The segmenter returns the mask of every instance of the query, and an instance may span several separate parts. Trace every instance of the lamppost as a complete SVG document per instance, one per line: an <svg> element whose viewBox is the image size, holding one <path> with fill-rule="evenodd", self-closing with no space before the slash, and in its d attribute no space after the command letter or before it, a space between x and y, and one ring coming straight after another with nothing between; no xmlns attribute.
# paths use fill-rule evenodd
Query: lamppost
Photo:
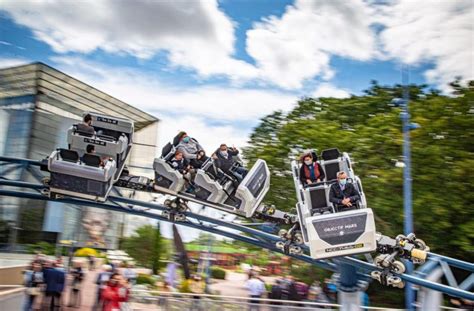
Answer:
<svg viewBox="0 0 474 311"><path fill-rule="evenodd" d="M396 98L392 100L392 105L401 108L400 117L402 122L403 142L403 167L403 180L404 212L404 234L407 235L413 232L412 197L411 157L410 138L410 131L421 127L416 123L410 123L409 104L409 76L408 67L402 68L403 98ZM414 300L414 291L411 284L407 282L405 289L405 306L407 310L414 310L413 304ZM413 265L410 261L406 261L407 273L412 273L413 269Z"/></svg>
<svg viewBox="0 0 474 311"><path fill-rule="evenodd" d="M7 222L7 226L8 225L10 229L9 240L9 251L13 253L16 249L17 240L18 230L22 230L22 228L18 227L16 221L10 220L8 221Z"/></svg>

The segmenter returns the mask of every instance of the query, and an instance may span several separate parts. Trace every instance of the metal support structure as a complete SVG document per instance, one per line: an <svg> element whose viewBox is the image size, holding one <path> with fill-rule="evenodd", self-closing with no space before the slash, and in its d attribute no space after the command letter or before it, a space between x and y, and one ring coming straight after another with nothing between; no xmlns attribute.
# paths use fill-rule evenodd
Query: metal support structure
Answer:
<svg viewBox="0 0 474 311"><path fill-rule="evenodd" d="M338 303L341 305L340 310L343 311L357 311L361 310L360 305L361 305L359 287L359 281L356 267L350 264L346 263L339 263L339 271L340 275L339 280L339 287Z"/></svg>
<svg viewBox="0 0 474 311"><path fill-rule="evenodd" d="M473 287L474 277L474 264L432 253L428 253L428 262L414 274L402 274L398 275L405 281L428 289L438 291L453 296L470 300L474 300L474 294L468 291ZM170 209L162 205L115 196L111 196L109 201L102 203L84 199L72 198L53 199L39 193L45 186L40 184L0 179L0 196L20 197L39 200L54 201L82 206L87 206L142 216L163 221L174 222L160 214ZM243 225L218 219L212 218L187 211L183 213L187 220L176 222L178 224L220 235L251 244L277 252L283 253L275 246L275 242L281 241L280 237ZM343 284L347 285L354 282L349 278L355 276L354 279L369 279L370 271L381 270L372 263L349 257L338 258L336 263L326 260L315 260L306 255L297 255L291 254L289 256L334 272L340 271ZM469 271L471 275L462 282L452 282L452 285L461 284L458 286L444 285L428 279L429 274L436 268L434 262L443 262L448 265ZM41 162L25 159L19 159L0 157L0 162L22 163L39 166ZM348 294L344 299L354 300L356 296ZM236 230L241 233L228 232L225 228ZM148 211L134 207L143 207L149 209ZM10 190L13 188L20 188L17 190ZM24 191L29 188L33 191ZM347 268L338 268L343 265ZM308 249L303 246L304 251Z"/></svg>
<svg viewBox="0 0 474 311"><path fill-rule="evenodd" d="M421 287L418 293L418 309L422 311L439 311L442 304L442 296L441 292L436 291L427 288ZM439 281L443 275L443 270L439 266L428 275L427 280L435 282L439 282Z"/></svg>
<svg viewBox="0 0 474 311"><path fill-rule="evenodd" d="M410 133L409 95L409 71L406 65L402 70L403 98L403 102L401 115L403 131L403 149L404 167L403 176L404 214L404 234L407 235L413 232L412 207L412 188L411 165ZM412 287L411 283L407 283L405 289L405 306L407 310L414 310L413 303L415 299L415 293ZM405 261L406 273L411 274L413 271L413 264L409 261Z"/></svg>

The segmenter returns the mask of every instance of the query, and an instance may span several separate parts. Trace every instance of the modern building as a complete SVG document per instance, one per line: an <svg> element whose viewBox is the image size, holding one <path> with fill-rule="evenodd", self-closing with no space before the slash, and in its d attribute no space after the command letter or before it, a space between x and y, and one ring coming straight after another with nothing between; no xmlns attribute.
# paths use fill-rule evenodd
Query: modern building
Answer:
<svg viewBox="0 0 474 311"><path fill-rule="evenodd" d="M152 177L152 171L135 167L150 167L157 152L158 119L134 107L43 63L34 63L0 70L0 155L41 160L46 157L56 148L66 146L67 142L66 136L68 128L74 123L79 122L84 111L95 111L114 116L132 119L135 124L135 141L128 163L132 173ZM0 197L0 249L14 246L21 247L26 244L33 244L43 240L52 243L67 240L77 241L78 246L87 245L110 249L117 248L119 238L127 224L127 216L120 213L53 202L48 202L10 197ZM17 168L13 169L9 166L0 166L0 177L40 183L43 173L35 168ZM147 194L142 194L140 199L148 199Z"/></svg>

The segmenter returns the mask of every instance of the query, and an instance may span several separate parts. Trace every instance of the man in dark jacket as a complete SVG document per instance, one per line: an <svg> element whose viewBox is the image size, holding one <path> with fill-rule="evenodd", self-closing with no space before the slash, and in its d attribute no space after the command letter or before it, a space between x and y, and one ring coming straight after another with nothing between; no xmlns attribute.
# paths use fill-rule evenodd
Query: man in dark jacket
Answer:
<svg viewBox="0 0 474 311"><path fill-rule="evenodd" d="M351 209L355 208L356 203L360 200L360 196L358 192L355 188L351 183L347 183L347 177L346 173L341 171L337 173L337 183L334 183L331 187L329 197L329 201L333 203L335 207L337 212Z"/></svg>
<svg viewBox="0 0 474 311"><path fill-rule="evenodd" d="M61 307L61 295L64 289L65 283L65 274L64 270L60 268L56 262L54 262L52 267L49 263L44 269L43 274L44 278L44 282L46 286L45 292L46 300L45 298L47 304L49 301L49 310L59 310Z"/></svg>
<svg viewBox="0 0 474 311"><path fill-rule="evenodd" d="M242 167L237 167L233 173L230 170L235 162L233 157L239 155L239 151L236 147L228 148L226 144L221 144L219 148L213 153L212 157L216 162L218 168L219 168L226 173L230 173L237 178L239 182L243 180L247 174L247 170Z"/></svg>
<svg viewBox="0 0 474 311"><path fill-rule="evenodd" d="M282 298L282 292L283 288L282 287L281 280L278 279L274 282L276 283L272 285L271 290L270 297L268 298L275 300L281 300ZM281 305L281 303L279 302L273 301L269 304L274 305ZM271 310L280 310L280 307L272 307Z"/></svg>
<svg viewBox="0 0 474 311"><path fill-rule="evenodd" d="M317 161L317 159L314 159L312 153L304 153L301 159L302 164L300 168L300 173L299 175L301 183L306 186L310 184L323 181L325 177L325 173L321 165Z"/></svg>

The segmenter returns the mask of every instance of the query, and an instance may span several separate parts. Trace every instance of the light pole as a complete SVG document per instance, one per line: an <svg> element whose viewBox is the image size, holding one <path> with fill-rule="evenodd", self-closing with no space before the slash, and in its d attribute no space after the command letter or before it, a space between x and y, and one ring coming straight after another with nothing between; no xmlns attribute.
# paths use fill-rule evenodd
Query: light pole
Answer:
<svg viewBox="0 0 474 311"><path fill-rule="evenodd" d="M392 100L392 104L401 108L400 118L402 122L403 142L403 158L404 162L403 171L403 185L404 207L404 234L407 235L414 231L413 225L412 204L412 188L411 165L410 131L419 127L419 125L415 123L410 123L409 104L409 76L408 67L404 67L402 70L403 98L396 98ZM408 310L414 310L413 304L414 300L414 291L411 284L407 282L405 289L405 308ZM411 274L413 270L413 265L410 261L406 261L405 264L407 273Z"/></svg>

